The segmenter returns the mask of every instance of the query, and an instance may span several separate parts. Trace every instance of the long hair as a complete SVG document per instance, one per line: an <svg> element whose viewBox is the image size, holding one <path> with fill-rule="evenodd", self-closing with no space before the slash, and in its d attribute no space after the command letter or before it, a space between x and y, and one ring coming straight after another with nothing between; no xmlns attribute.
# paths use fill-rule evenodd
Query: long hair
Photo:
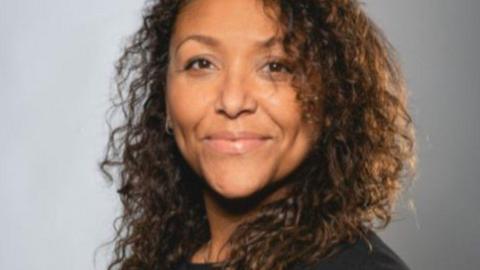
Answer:
<svg viewBox="0 0 480 270"><path fill-rule="evenodd" d="M271 15L282 29L284 50L292 57L295 69L292 83L297 92L297 97L302 106L305 121L318 121L321 135L305 160L294 173L295 179L287 197L261 207L252 219L238 226L230 238L230 253L225 266L235 269L286 269L299 262L310 264L335 253L338 244L366 238L367 230L386 227L391 220L397 195L413 176L415 163L413 123L407 109L405 84L393 49L380 30L366 15L356 0L263 0L265 13ZM173 27L177 14L190 1L180 0L157 0L149 2L145 9L142 26L131 38L116 66L117 97L113 107L124 119L111 130L105 157L100 166L105 176L117 183L123 214L116 220L115 255L108 269L174 269L179 262L189 257L210 238L209 227L201 195L202 185L180 154L173 138L165 133L165 103L166 73L169 59L168 50Z"/></svg>

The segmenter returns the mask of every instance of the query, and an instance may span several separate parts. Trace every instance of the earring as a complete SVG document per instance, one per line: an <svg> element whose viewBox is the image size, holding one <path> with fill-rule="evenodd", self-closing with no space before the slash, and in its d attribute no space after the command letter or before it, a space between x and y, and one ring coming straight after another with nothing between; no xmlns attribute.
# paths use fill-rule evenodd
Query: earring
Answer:
<svg viewBox="0 0 480 270"><path fill-rule="evenodd" d="M171 126L171 121L169 116L167 114L165 124L165 133L168 135L172 135L173 133L173 128Z"/></svg>

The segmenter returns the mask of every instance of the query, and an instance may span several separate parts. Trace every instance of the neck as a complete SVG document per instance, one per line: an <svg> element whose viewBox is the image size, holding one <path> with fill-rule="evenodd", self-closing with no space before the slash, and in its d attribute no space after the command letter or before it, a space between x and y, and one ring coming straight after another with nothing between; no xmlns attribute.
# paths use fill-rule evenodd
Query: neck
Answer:
<svg viewBox="0 0 480 270"><path fill-rule="evenodd" d="M205 253L212 257L206 258L206 260L216 262L225 260L228 255L229 248L227 242L230 237L239 224L241 224L246 218L249 212L239 213L231 212L222 205L222 200L218 200L215 195L211 194L210 191L205 191L204 196L204 200L210 231L211 238L208 246L209 248Z"/></svg>
<svg viewBox="0 0 480 270"><path fill-rule="evenodd" d="M279 199L286 195L286 186L269 192L269 194L258 194L240 199L227 199L207 188L204 192L203 196L210 229L211 237L209 243L199 250L192 260L195 262L220 262L227 259L230 249L228 241L232 234L239 225L246 221L256 213L261 206Z"/></svg>

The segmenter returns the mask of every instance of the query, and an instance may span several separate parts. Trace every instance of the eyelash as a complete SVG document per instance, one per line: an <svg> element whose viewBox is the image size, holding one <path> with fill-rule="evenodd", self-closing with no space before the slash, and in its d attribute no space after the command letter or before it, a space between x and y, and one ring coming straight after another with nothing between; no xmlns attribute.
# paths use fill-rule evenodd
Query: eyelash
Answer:
<svg viewBox="0 0 480 270"><path fill-rule="evenodd" d="M204 58L195 58L191 60L185 65L184 70L189 70L193 68L193 66L197 63L202 64L212 65L212 63L208 60ZM283 69L285 73L290 73L292 72L290 67L282 61L280 60L272 60L265 65L263 66L272 65L279 65L281 69ZM279 72L277 71L272 71L275 72ZM196 69L200 69L202 68L198 68Z"/></svg>
<svg viewBox="0 0 480 270"><path fill-rule="evenodd" d="M212 65L210 61L209 61L204 58L195 58L191 60L185 65L185 66L184 70L188 70L192 69L192 66L196 63L202 63L200 62L205 61L210 65Z"/></svg>
<svg viewBox="0 0 480 270"><path fill-rule="evenodd" d="M278 65L280 68L281 70L282 68L285 73L292 73L291 69L289 65L282 61L278 61L274 60L275 61L271 61L266 64L269 65Z"/></svg>

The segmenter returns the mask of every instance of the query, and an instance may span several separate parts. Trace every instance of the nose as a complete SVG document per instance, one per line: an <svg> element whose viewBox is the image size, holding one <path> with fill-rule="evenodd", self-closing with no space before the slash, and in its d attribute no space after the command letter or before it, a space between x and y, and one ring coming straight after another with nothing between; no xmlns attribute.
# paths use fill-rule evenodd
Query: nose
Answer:
<svg viewBox="0 0 480 270"><path fill-rule="evenodd" d="M239 69L234 70L232 69L225 74L218 93L218 97L215 104L215 111L220 114L222 114L231 119L237 118L244 114L250 114L255 112L257 107L257 103L255 99L253 91L254 84L250 82L247 74Z"/></svg>

